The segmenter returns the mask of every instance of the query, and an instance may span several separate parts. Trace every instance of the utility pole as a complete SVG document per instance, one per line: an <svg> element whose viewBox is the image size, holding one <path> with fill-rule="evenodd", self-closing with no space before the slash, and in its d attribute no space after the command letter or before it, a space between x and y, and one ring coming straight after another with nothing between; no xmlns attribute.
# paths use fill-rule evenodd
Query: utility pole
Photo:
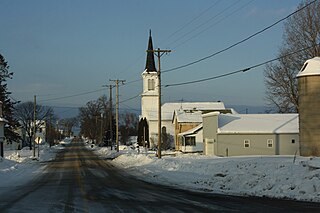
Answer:
<svg viewBox="0 0 320 213"><path fill-rule="evenodd" d="M101 115L100 128L100 144L104 143L103 142L103 121L104 115L102 111Z"/></svg>
<svg viewBox="0 0 320 213"><path fill-rule="evenodd" d="M33 156L35 159L35 152L36 144L35 146L36 142L35 143L36 135L36 95L34 95L34 111L33 126Z"/></svg>
<svg viewBox="0 0 320 213"><path fill-rule="evenodd" d="M119 133L118 135L119 129L119 83L120 83L124 84L125 80L121 80L117 79L118 80L109 80L115 82L116 86L116 138L117 152L119 152Z"/></svg>
<svg viewBox="0 0 320 213"><path fill-rule="evenodd" d="M110 128L109 126L110 131L110 135L111 149L112 151L113 143L113 117L112 102L112 87L114 86L110 85L109 86L109 93L110 91L109 98L109 106L110 110L109 108L110 112L109 120L110 124L109 122Z"/></svg>
<svg viewBox="0 0 320 213"><path fill-rule="evenodd" d="M158 59L158 69L157 73L158 79L158 153L157 153L159 160L161 157L161 118L162 120L161 115L161 65L160 60L161 56L165 53L168 53L172 51L170 50L160 50L160 48L156 49L158 50L147 50L147 52L154 52Z"/></svg>

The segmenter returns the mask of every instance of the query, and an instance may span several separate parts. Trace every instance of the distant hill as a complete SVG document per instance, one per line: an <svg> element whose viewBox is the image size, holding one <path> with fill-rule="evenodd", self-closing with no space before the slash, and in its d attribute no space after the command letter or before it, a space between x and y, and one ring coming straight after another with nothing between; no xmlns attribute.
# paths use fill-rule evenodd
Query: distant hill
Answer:
<svg viewBox="0 0 320 213"><path fill-rule="evenodd" d="M59 119L75 117L78 116L79 112L78 108L70 107L52 107L54 111L54 112L58 117Z"/></svg>
<svg viewBox="0 0 320 213"><path fill-rule="evenodd" d="M232 108L240 114L247 114L245 113L252 114L262 114L266 113L267 109L267 107L263 106L255 106L239 105L226 105L226 108Z"/></svg>

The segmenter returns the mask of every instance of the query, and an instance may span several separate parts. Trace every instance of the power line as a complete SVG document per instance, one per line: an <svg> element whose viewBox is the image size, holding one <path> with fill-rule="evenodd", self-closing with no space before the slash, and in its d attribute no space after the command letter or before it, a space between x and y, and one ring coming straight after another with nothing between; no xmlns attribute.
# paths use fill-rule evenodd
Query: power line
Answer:
<svg viewBox="0 0 320 213"><path fill-rule="evenodd" d="M127 106L129 105L123 104L126 108L120 108L120 110L124 111L125 110L129 110L138 112L142 112L141 111L140 109L135 109L131 107Z"/></svg>
<svg viewBox="0 0 320 213"><path fill-rule="evenodd" d="M283 56L272 59L246 68L231 72L223 74L216 76L211 77L197 80L185 82L172 84L165 85L165 87L179 86L184 85L197 83L207 81L216 79L232 75L243 72L246 72L257 67L264 65L271 62L279 60L298 53L314 47L319 45L320 44L316 44L300 50L287 54Z"/></svg>
<svg viewBox="0 0 320 213"><path fill-rule="evenodd" d="M231 12L220 19L216 21L216 22L204 29L198 33L194 35L188 39L182 42L174 47L172 48L175 49L176 49L184 44L189 41L195 38L201 34L208 30L214 26L218 24L227 18L244 8L254 1L255 0L252 0L248 2L243 5L240 5L240 7L235 9L236 10L231 11Z"/></svg>
<svg viewBox="0 0 320 213"><path fill-rule="evenodd" d="M8 96L14 101L17 103L20 103L20 101L19 101L11 95L9 94Z"/></svg>
<svg viewBox="0 0 320 213"><path fill-rule="evenodd" d="M219 3L221 2L217 0L218 1L216 1L210 6L195 17L191 20L185 24L177 30L169 35L165 40L165 41L167 40L185 28L196 20L202 16L212 8L218 4Z"/></svg>
<svg viewBox="0 0 320 213"><path fill-rule="evenodd" d="M224 52L254 37L260 34L276 25L285 20L309 6L317 1L318 0L315 0L309 3L297 10L291 13L285 17L268 26L257 32L249 36L242 40L231 45L226 48L223 49L210 55L197 60L183 65L166 70L163 71L163 73L168 72L172 72L172 71L187 67L205 60Z"/></svg>
<svg viewBox="0 0 320 213"><path fill-rule="evenodd" d="M119 86L124 86L130 84L140 81L142 81L142 79L140 78L135 80L129 81L126 83L118 86L121 87Z"/></svg>
<svg viewBox="0 0 320 213"><path fill-rule="evenodd" d="M120 101L119 103L123 103L128 101L131 100L132 100L140 96L140 93L130 98Z"/></svg>
<svg viewBox="0 0 320 213"><path fill-rule="evenodd" d="M197 19L203 15L219 3L221 2L217 1L210 6L194 18L190 21L177 30L173 33L168 36L166 40L168 39L192 23ZM201 24L200 27L204 25L224 12L229 9L236 4L240 2L239 0L236 3L232 4L225 8L219 13L205 22L206 23ZM126 84L119 85L119 86L123 86L137 82L141 81L143 79L138 79L134 80L126 82ZM251 0L251 1L240 8L232 12L233 13L241 9L245 6L246 6L254 0ZM196 36L194 36L190 39L189 39L178 45L179 46L190 40ZM194 31L194 29L187 33L188 34ZM203 33L206 30L202 31L199 34ZM180 39L177 40L171 43L170 44L174 43ZM219 22L220 22L224 19L221 20L220 18ZM197 27L196 29L200 28L198 27ZM141 57L140 55L139 60ZM213 25L209 26L212 27L212 26ZM184 37L183 35L182 37Z"/></svg>
<svg viewBox="0 0 320 213"><path fill-rule="evenodd" d="M97 90L96 90L85 92L72 95L59 97L48 99L41 100L39 101L44 102L56 100L65 99L69 98L74 97L85 95L98 92L105 90L103 89L99 89Z"/></svg>
<svg viewBox="0 0 320 213"><path fill-rule="evenodd" d="M204 22L191 30L184 34L174 41L168 44L170 45L175 43L183 38L188 35L194 32L200 28L208 23L215 18L224 13L231 8L240 2L240 0L236 0L238 1L236 3L232 3L227 7L225 8L217 14Z"/></svg>

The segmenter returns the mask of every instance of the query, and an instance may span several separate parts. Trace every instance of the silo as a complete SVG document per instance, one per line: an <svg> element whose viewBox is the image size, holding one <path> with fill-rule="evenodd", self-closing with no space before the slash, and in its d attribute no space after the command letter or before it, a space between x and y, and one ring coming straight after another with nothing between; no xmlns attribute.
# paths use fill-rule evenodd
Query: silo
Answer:
<svg viewBox="0 0 320 213"><path fill-rule="evenodd" d="M299 104L299 122L300 154L303 156L320 156L320 57L316 57L306 61L297 76L298 80Z"/></svg>

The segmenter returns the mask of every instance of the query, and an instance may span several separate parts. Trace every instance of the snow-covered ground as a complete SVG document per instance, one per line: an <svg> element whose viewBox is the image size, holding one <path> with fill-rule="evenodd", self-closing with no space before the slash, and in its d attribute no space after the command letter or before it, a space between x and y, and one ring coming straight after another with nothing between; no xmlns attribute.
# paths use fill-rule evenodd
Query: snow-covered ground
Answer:
<svg viewBox="0 0 320 213"><path fill-rule="evenodd" d="M175 186L180 188L233 195L258 196L263 196L275 198L292 199L304 201L320 202L320 158L312 158L288 156L261 156L239 157L211 157L198 154L185 154L170 152L165 152L161 159L156 158L155 152L148 151L147 154L144 149L134 149L124 146L120 147L120 152L118 153L105 147L95 147L88 143L87 148L94 150L97 154L103 158L115 158L112 163L124 169L131 174L143 180L168 185ZM53 158L58 150L63 148L62 144L50 148L44 145L41 150L39 161L32 159L32 152L28 148L18 151L5 151L5 158L0 160L0 192L2 187L6 186L21 185L25 183L43 170L44 164L38 162L48 161Z"/></svg>
<svg viewBox="0 0 320 213"><path fill-rule="evenodd" d="M144 150L133 150L127 149L120 152L119 156L113 160L114 164L121 167L132 174L143 180L162 184L175 186L180 188L232 195L255 196L298 200L303 201L320 202L320 158L314 158L287 156L269 156L223 157L211 157L198 154L165 153L161 159L156 158L155 153L144 153ZM96 152L102 156L115 155L113 150L113 152L104 148L96 148Z"/></svg>
<svg viewBox="0 0 320 213"><path fill-rule="evenodd" d="M63 149L62 145L57 145L50 148L48 145L40 145L39 159L37 149L35 154L37 158L33 158L33 150L31 150L27 147L25 147L21 150L4 150L4 158L0 158L0 189L5 186L6 187L22 185L31 180L36 175L40 173L44 167L44 164L40 163L54 159L56 153L58 149Z"/></svg>

